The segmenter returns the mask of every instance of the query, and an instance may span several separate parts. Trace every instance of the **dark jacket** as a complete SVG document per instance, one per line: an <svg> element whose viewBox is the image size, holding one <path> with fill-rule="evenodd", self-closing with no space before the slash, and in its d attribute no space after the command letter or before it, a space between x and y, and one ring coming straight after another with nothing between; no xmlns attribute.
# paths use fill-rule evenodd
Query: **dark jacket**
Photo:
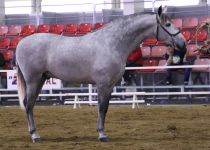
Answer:
<svg viewBox="0 0 210 150"><path fill-rule="evenodd" d="M175 50L174 51L172 57L173 57L173 61L172 61L171 65L178 65L183 64L183 60L185 56L186 52L187 51ZM169 57L169 55L167 54L165 56L167 60Z"/></svg>
<svg viewBox="0 0 210 150"><path fill-rule="evenodd" d="M2 53L0 51L0 67L6 66L5 65L6 62L4 57Z"/></svg>
<svg viewBox="0 0 210 150"><path fill-rule="evenodd" d="M142 53L140 48L137 49L131 53L128 57L126 66L128 67L141 66L142 66L143 62L142 57Z"/></svg>

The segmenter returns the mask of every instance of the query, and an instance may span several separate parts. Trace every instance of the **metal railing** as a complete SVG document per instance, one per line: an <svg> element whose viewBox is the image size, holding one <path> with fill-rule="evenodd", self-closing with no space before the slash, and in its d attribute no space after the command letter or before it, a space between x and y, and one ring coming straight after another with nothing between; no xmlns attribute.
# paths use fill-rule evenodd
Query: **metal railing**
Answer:
<svg viewBox="0 0 210 150"><path fill-rule="evenodd" d="M116 91L112 93L112 96L132 96L132 100L128 99L122 100L111 100L110 103L121 104L132 104L132 108L135 108L139 103L143 103L146 101L142 99L140 100L138 100L138 96L152 96L169 95L167 96L174 95L178 95L176 96L183 95L210 95L210 92L206 91L190 91L170 92L125 92L116 92ZM74 105L74 108L76 108L78 104L90 104L90 105L98 103L94 100L92 100L92 96L97 96L97 93L93 93L93 87L90 85L88 88L89 92L83 93L54 93L50 92L49 94L41 94L38 96L43 97L64 97L69 96L74 97L74 100L66 100L65 99L64 104L70 104ZM133 70L150 69L154 69L179 68L199 68L204 67L208 68L210 67L209 63L208 65L193 65L173 66L158 66L138 67L126 67L126 70ZM18 95L16 94L2 94L1 93L0 98L5 98L18 97ZM79 98L82 97L86 97L88 96L89 97L88 101L80 101ZM6 72L10 70L8 70L0 70L0 72ZM4 91L7 91L5 88ZM191 85L192 87L194 86L192 85Z"/></svg>

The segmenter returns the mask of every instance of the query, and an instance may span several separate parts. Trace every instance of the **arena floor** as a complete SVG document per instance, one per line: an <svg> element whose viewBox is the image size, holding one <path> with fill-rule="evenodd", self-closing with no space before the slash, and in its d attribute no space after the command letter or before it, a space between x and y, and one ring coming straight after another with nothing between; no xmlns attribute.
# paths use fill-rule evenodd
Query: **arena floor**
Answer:
<svg viewBox="0 0 210 150"><path fill-rule="evenodd" d="M35 110L35 117L38 130L42 138L42 143L38 144L33 144L27 131L26 114L18 107L0 107L0 149L3 150L11 149L20 150L28 149L32 150L34 149L38 150L51 149L66 150L64 149L85 150L97 150L101 149L106 150L173 150L205 150L210 149L210 106L189 106L143 106L137 109L133 109L129 106L111 106L107 115L106 130L109 137L109 142L105 143L98 142L96 129L97 107L93 106L83 106L77 109L73 109L72 106L37 106Z"/></svg>

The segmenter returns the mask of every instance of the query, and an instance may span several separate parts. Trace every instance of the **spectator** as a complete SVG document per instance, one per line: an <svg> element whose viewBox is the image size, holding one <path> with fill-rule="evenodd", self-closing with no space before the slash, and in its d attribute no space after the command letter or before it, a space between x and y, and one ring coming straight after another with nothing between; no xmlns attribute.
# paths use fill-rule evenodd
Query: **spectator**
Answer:
<svg viewBox="0 0 210 150"><path fill-rule="evenodd" d="M203 44L205 45L199 46L197 50L194 50L198 52L198 53L205 54L210 54L210 40L207 41Z"/></svg>
<svg viewBox="0 0 210 150"><path fill-rule="evenodd" d="M180 65L187 65L191 62L187 61L188 52L187 50L183 51L185 50L180 50L176 49L171 45L166 45L168 46L168 50L166 56L167 61L167 65L173 66ZM180 69L178 68L176 69L166 69L166 85L169 85L173 83L171 81L172 77L172 71L175 70ZM184 85L188 85L190 75L191 71L191 68L185 68L183 69L184 71Z"/></svg>
<svg viewBox="0 0 210 150"><path fill-rule="evenodd" d="M16 67L16 57L15 52L12 58L11 63L11 64L14 70Z"/></svg>
<svg viewBox="0 0 210 150"><path fill-rule="evenodd" d="M2 53L0 51L0 69L1 67L2 69L3 65L4 67L6 62L4 57Z"/></svg>
<svg viewBox="0 0 210 150"><path fill-rule="evenodd" d="M140 47L139 48L132 52L129 56L126 63L126 67L135 67L142 66L142 55ZM124 82L124 85L131 85L133 80L136 84L134 72L133 70L125 70L125 72L123 76L125 84Z"/></svg>
<svg viewBox="0 0 210 150"><path fill-rule="evenodd" d="M4 56L1 52L0 50L0 69L5 69L3 67L5 66L6 62ZM0 72L0 85L1 89L3 87L5 87L5 83L4 80L5 82L5 78L4 74L6 73Z"/></svg>

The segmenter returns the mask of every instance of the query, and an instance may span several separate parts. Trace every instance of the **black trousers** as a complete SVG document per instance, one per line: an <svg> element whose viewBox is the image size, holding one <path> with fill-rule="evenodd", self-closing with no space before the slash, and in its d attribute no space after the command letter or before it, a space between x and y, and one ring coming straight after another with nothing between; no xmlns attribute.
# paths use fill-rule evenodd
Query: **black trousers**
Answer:
<svg viewBox="0 0 210 150"><path fill-rule="evenodd" d="M189 80L190 75L191 71L191 68L183 68L184 74L184 82L188 82ZM166 69L166 80L171 83L172 77L172 71L179 70L177 69ZM184 64L180 64L178 65L182 65ZM172 66L174 66L173 64Z"/></svg>
<svg viewBox="0 0 210 150"><path fill-rule="evenodd" d="M134 74L129 70L125 70L123 77L126 83L131 83L133 78L135 78ZM136 66L134 62L129 62L129 60L126 64L126 67L136 67Z"/></svg>

